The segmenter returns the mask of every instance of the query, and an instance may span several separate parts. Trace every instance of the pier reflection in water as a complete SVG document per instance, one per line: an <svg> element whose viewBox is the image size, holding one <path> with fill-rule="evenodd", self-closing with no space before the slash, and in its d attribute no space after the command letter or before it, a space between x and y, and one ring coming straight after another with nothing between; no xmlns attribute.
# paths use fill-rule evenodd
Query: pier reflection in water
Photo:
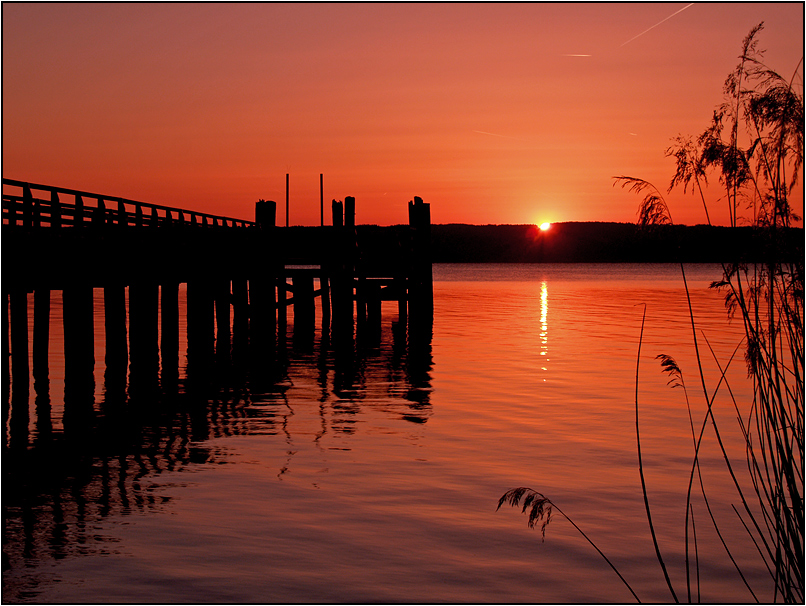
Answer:
<svg viewBox="0 0 806 606"><path fill-rule="evenodd" d="M322 323L320 314L296 324L292 314L286 330L264 342L249 341L238 324L221 325L210 351L189 348L185 321L179 320L179 352L165 351L146 371L131 369L106 351L103 290L95 289L95 365L83 373L66 372L61 293L53 292L49 324L50 348L49 363L33 363L33 395L26 381L4 382L3 516L3 570L75 555L115 551L115 541L96 530L103 517L161 510L171 498L159 482L160 474L229 462L228 453L211 440L218 437L261 434L282 436L287 456L276 470L279 477L293 465L293 454L307 443L317 445L323 436L360 433L365 414L382 415L414 430L431 416L431 326L425 326L419 333L396 317L396 304L389 303L381 322L360 322L331 328ZM180 318L185 318L186 292L184 286L179 291ZM26 588L4 588L4 594L25 598ZM33 318L34 296L28 295L29 318ZM175 364L180 351L182 366Z"/></svg>

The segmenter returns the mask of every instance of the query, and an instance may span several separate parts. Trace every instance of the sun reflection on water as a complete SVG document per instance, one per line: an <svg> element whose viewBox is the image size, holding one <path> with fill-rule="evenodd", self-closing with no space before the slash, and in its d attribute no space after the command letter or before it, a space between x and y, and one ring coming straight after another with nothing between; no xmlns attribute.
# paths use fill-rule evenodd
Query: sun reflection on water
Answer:
<svg viewBox="0 0 806 606"><path fill-rule="evenodd" d="M548 361L548 326L547 322L548 308L548 294L547 283L544 279L541 283L540 321L540 355L545 357L544 363L541 367L543 371L548 371L547 367L545 365ZM543 382L547 381L544 377Z"/></svg>

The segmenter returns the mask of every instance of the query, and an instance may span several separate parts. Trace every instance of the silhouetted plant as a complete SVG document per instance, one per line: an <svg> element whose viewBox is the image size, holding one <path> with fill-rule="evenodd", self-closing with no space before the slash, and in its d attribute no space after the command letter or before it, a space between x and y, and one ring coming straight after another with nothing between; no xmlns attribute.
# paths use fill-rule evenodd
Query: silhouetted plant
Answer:
<svg viewBox="0 0 806 606"><path fill-rule="evenodd" d="M726 552L754 599L759 599L734 558L711 509L699 467L699 451L709 422L742 505L732 508L768 570L773 584L773 601L804 602L804 543L803 468L804 424L803 251L784 250L782 232L800 219L790 205L790 195L798 183L803 163L803 95L793 88L794 75L788 80L766 66L756 39L764 24L757 25L743 41L739 63L724 83L725 101L715 110L711 123L697 139L677 137L665 153L676 159L676 171L668 188L697 189L710 225L706 195L709 173L717 177L727 200L731 227L747 222L766 237L761 261L749 263L742 259L722 265L722 278L710 285L724 293L729 319L739 318L744 328L745 360L753 388L752 402L734 403L736 418L746 445L746 463L753 494L747 496L725 447L711 406L719 389L727 384L726 372L737 351L723 368L708 343L708 347L720 370L717 386L708 392L684 268L680 266L688 302L693 339L700 380L707 409L698 432L695 427L682 370L670 356L660 355L662 370L670 375L670 386L683 388L689 412L694 449L686 506L685 535L687 598L692 600L689 551L689 528L694 532L691 490L696 476L708 514ZM662 193L652 184L636 177L618 176L613 183L645 196L639 206L639 223L644 226L672 224L671 213ZM636 370L636 429L642 487L650 529L654 533L641 462ZM656 554L673 597L678 601L656 541ZM695 535L693 542L698 580L699 572ZM753 209L752 217L743 217L743 210ZM802 69L802 58L794 73Z"/></svg>

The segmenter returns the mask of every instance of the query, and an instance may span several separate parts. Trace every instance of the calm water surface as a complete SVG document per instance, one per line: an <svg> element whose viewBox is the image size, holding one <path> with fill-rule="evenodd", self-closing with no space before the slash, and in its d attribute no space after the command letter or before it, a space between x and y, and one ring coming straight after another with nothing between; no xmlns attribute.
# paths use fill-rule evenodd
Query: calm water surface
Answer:
<svg viewBox="0 0 806 606"><path fill-rule="evenodd" d="M181 370L178 396L121 403L104 390L102 291L96 290L96 390L90 427L63 430L64 369L60 293L52 294L49 398L36 397L32 386L28 404L13 403L6 427L3 461L3 598L5 602L423 602L502 603L631 602L633 597L594 549L556 512L543 540L517 509L495 507L508 488L527 485L546 494L587 533L618 567L643 601L672 601L654 554L640 489L635 436L636 361L643 308L647 306L639 372L640 429L650 502L661 547L679 594L685 599L683 519L692 452L691 429L684 391L670 388L655 355L672 354L682 367L697 428L705 411L680 268L673 265L435 265L433 335L405 335L394 303L384 303L381 335L357 334L354 347L337 347L320 333L294 334L292 318L279 362L249 374L236 365L222 368L196 389ZM723 366L741 339L740 327L727 323L721 297L706 287L720 275L717 266L686 266L709 395L720 375L705 338ZM708 495L726 538L763 601L771 587L729 508L737 500L710 432L702 460ZM752 601L719 543L700 498L694 503L703 602ZM716 397L715 412L727 444L743 468L732 403L723 387ZM733 395L745 407L749 388L741 349L728 372Z"/></svg>

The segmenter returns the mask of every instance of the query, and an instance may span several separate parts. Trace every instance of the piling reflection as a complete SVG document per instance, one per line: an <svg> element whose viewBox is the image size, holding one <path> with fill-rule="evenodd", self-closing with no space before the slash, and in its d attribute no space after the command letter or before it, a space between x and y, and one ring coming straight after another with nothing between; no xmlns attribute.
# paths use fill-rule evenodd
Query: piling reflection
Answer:
<svg viewBox="0 0 806 606"><path fill-rule="evenodd" d="M85 367L65 372L63 419L52 406L48 381L37 380L33 403L25 383L11 384L10 397L4 399L3 506L4 510L3 553L4 568L114 549L114 543L97 530L98 523L108 517L160 511L172 500L159 475L229 461L226 451L214 438L241 435L278 435L289 444L319 443L325 435L360 433L358 418L370 408L390 419L422 424L431 416L431 331L414 331L404 322L390 322L387 317L382 325L331 326L289 321L286 329L271 338L240 334L243 327L234 322L229 345L224 330L205 347L188 334L187 364L169 381L172 369L146 362L152 376L130 372L127 383L111 357L98 392ZM303 410L317 418L316 432L296 428L291 418ZM291 447L287 463L277 474L281 477L293 464Z"/></svg>

